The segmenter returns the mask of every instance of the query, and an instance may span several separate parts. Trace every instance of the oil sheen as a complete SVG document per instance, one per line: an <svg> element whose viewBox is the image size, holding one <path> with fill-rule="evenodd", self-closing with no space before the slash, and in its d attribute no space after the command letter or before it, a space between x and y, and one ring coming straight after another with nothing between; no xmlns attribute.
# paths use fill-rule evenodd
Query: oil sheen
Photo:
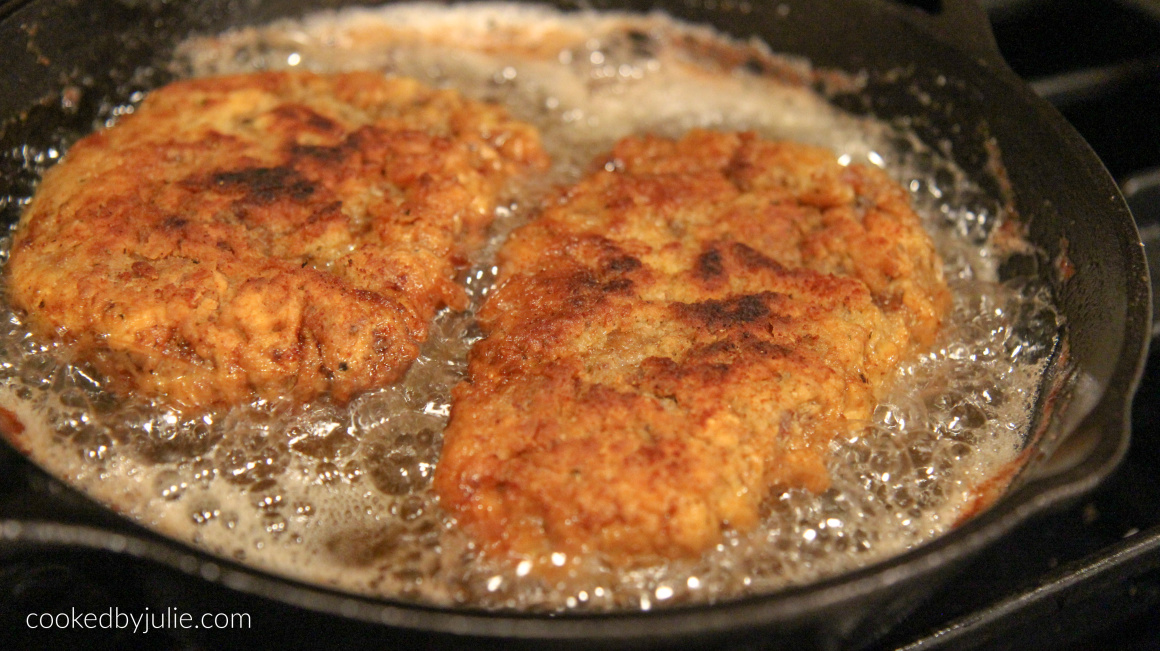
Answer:
<svg viewBox="0 0 1160 651"><path fill-rule="evenodd" d="M263 570L350 592L435 604L543 611L647 610L681 604L712 602L804 584L895 555L942 534L972 508L980 486L1008 471L1022 450L1044 365L1058 344L1062 322L1045 289L1027 280L997 280L1002 253L992 240L1005 215L1000 202L971 183L946 155L899 128L840 112L811 89L808 63L771 56L759 42L730 42L706 28L682 24L661 15L563 14L540 8L474 4L455 8L409 5L331 13L193 39L180 45L172 69L184 76L295 68L325 71L368 69L409 77L503 104L517 117L537 125L555 164L548 176L514 189L497 211L491 240L461 276L477 308L493 286L495 251L511 230L532 217L536 203L550 187L576 181L592 160L625 134L650 132L676 137L693 127L743 130L830 147L842 161L881 166L906 188L939 249L954 296L953 312L935 348L900 368L894 389L868 421L832 443L832 487L821 495L794 490L769 497L765 521L753 533L728 535L702 558L614 572L593 559L554 557L565 578L551 583L529 572L530 563L484 559L439 507L430 486L448 416L451 388L464 376L467 352L479 336L471 311L440 313L420 356L400 384L360 396L345 407L264 402L189 417L103 391L100 376L70 360L68 350L36 340L5 301L0 313L0 399L26 423L31 456L52 473L156 531ZM25 156L34 173L60 157L55 150ZM131 103L110 112L110 120L133 109Z"/></svg>

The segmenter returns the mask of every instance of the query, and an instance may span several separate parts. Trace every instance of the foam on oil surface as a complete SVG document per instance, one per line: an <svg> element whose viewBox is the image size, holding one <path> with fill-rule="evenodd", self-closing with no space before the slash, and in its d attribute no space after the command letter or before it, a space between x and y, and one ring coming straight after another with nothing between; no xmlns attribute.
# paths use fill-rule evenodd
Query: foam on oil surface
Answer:
<svg viewBox="0 0 1160 651"><path fill-rule="evenodd" d="M832 443L832 487L819 497L799 490L769 497L765 522L752 534L728 536L701 559L614 573L592 561L558 556L570 579L552 585L529 573L529 563L500 564L482 558L439 508L429 488L450 406L450 388L464 376L466 353L479 336L470 314L441 313L421 354L401 384L359 397L342 410L321 402L306 409L268 401L187 419L140 402L116 400L101 390L100 379L82 365L68 364L68 351L36 341L11 309L0 311L0 402L14 407L24 422L44 422L27 433L34 457L52 472L150 527L215 553L299 579L354 592L434 603L540 610L648 609L770 591L860 567L938 536L970 508L978 486L1002 472L1019 454L1043 367L1057 342L1060 321L1045 290L1027 282L996 282L998 258L988 238L1002 216L998 202L983 196L954 165L904 132L841 113L812 92L783 80L807 70L799 63L769 59L778 79L735 64L765 54L759 45L727 43L703 28L680 25L662 16L634 17L488 5L445 9L417 5L326 14L190 41L180 48L177 69L191 75L302 67L318 71L369 69L413 77L506 105L515 116L538 125L556 164L549 177L521 190L498 210L492 240L463 277L476 306L486 297L495 274L490 259L508 232L523 222L545 187L576 181L592 159L628 133L653 132L676 137L693 126L744 130L831 147L844 160L882 166L905 186L939 247L954 296L954 312L935 349L901 368L897 386L862 429Z"/></svg>

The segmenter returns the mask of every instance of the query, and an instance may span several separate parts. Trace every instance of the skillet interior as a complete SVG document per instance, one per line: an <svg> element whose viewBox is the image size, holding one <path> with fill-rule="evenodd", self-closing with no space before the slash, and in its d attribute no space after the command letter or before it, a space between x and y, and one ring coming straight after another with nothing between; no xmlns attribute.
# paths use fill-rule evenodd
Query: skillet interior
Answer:
<svg viewBox="0 0 1160 651"><path fill-rule="evenodd" d="M998 196L1006 190L994 172L991 142L998 142L1014 205L1042 254L1013 258L1004 273L1033 273L1050 282L1069 324L1070 367L1057 366L1044 382L1082 378L1075 400L1039 405L1044 444L1058 441L1060 432L1073 432L1057 456L1037 455L1016 489L990 510L929 545L880 565L814 585L716 606L633 615L548 618L445 611L337 595L217 561L84 506L61 515L30 511L3 516L28 523L9 540L110 548L156 559L273 598L363 619L439 631L532 638L592 638L659 641L694 634L710 635L776 625L779 633L804 632L812 639L854 639L871 635L898 616L970 554L1034 512L1080 494L1108 473L1127 447L1126 410L1140 370L1147 329L1149 296L1138 236L1116 188L1086 145L1049 106L1036 98L1008 71L975 56L986 51L976 41L948 43L941 36L954 12L948 9L942 23L883 2L716 3L714 10L689 2L592 2L597 7L644 9L657 5L683 20L711 23L736 36L757 34L775 50L803 55L819 67L868 72L868 91L835 99L844 108L889 119L911 116L913 129L927 142L950 141L956 161L971 177ZM38 150L63 145L90 129L105 97L114 105L127 101L132 92L165 83L169 47L191 32L216 32L228 26L259 23L307 10L302 2L219 1L199 4L125 0L99 3L38 2L10 3L0 10L0 57L9 62L13 86L0 93L0 120L7 120L0 137L0 195L26 196L35 178L20 169L19 146L29 144ZM72 84L86 89L78 106L61 110L61 90ZM0 216L10 223L18 217L18 204L0 204ZM36 520L53 520L81 526L38 530ZM1065 256L1076 272L1066 279L1057 272ZM309 9L347 4L327 1Z"/></svg>

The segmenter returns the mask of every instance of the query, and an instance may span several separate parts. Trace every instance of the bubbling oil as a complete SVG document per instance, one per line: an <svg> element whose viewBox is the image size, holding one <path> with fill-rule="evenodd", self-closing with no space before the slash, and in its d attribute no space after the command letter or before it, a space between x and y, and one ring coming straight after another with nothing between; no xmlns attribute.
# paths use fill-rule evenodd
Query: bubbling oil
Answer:
<svg viewBox="0 0 1160 651"><path fill-rule="evenodd" d="M948 159L903 130L843 113L791 78L809 74L803 63L774 58L755 43L732 43L704 28L680 24L661 15L560 14L544 9L498 5L447 7L404 5L374 10L347 10L192 40L180 46L174 70L193 75L303 67L318 71L369 69L411 77L505 105L515 116L538 126L555 164L548 176L520 188L498 210L489 243L461 277L473 302L469 312L440 312L419 355L401 383L359 396L346 406L265 401L190 417L104 391L100 377L83 363L73 363L66 348L37 340L0 295L0 400L31 426L26 433L32 457L59 477L156 530L216 554L294 578L353 592L433 604L544 611L640 610L716 601L812 582L898 554L948 530L971 506L976 490L1017 458L1022 448L1042 371L1057 343L1062 323L1046 289L1029 280L997 281L998 252L989 237L1004 216L1000 203L985 195ZM652 132L676 137L693 127L754 130L764 135L828 146L843 161L882 166L904 185L937 244L954 298L953 311L935 347L900 367L895 388L867 421L833 440L829 468L833 485L819 496L795 489L767 498L764 521L754 532L729 534L702 558L614 572L595 559L552 556L567 579L552 583L529 571L532 563L489 560L441 509L430 487L451 405L451 388L465 376L467 352L480 335L472 315L494 286L494 254L510 231L530 218L548 187L577 181L592 159L626 134ZM768 61L776 76L735 65L756 53ZM5 258L12 238L0 239Z"/></svg>

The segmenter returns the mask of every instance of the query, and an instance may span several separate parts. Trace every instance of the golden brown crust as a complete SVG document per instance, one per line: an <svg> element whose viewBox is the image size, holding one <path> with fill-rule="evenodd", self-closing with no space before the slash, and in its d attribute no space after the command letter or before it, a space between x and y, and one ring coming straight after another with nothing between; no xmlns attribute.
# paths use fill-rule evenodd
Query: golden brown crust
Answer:
<svg viewBox="0 0 1160 651"><path fill-rule="evenodd" d="M117 390L159 396L176 405L201 407L283 394L303 402L328 393L341 403L360 391L396 380L415 357L434 313L445 305L465 307L464 291L454 283L455 268L482 237L502 188L516 174L547 163L534 128L510 119L503 110L405 80L365 72L324 76L301 71L197 79L175 83L151 93L134 115L75 144L61 164L48 172L16 235L8 273L12 298L40 332L72 342L107 375Z"/></svg>
<svg viewBox="0 0 1160 651"><path fill-rule="evenodd" d="M472 350L468 379L458 387L435 484L443 504L493 551L541 556L550 552L599 553L618 566L652 558L696 555L718 542L723 529L749 529L758 521L760 504L775 486L824 490L829 482L824 463L830 438L870 415L894 368L910 351L930 344L949 306L939 258L902 190L878 170L837 164L831 152L795 144L765 141L753 135L695 131L678 141L652 137L624 139L593 173L545 208L539 219L517 231L502 250L500 284L479 315L486 337Z"/></svg>

